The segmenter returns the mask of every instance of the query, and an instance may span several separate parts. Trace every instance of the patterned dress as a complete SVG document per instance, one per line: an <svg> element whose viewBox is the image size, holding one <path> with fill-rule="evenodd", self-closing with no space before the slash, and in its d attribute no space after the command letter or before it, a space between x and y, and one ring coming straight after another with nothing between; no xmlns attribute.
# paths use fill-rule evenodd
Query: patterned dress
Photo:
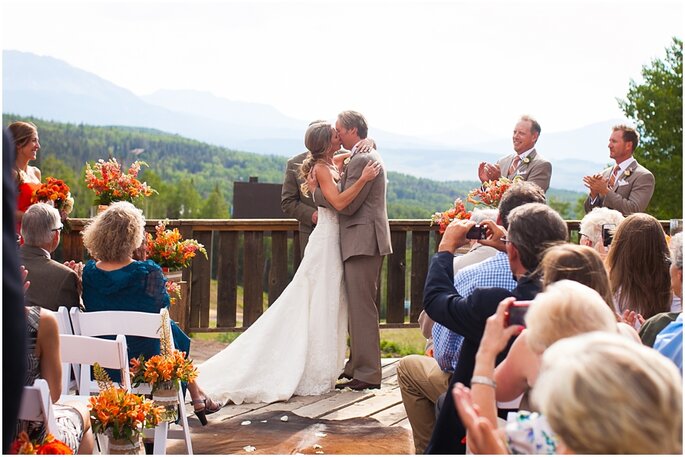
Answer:
<svg viewBox="0 0 685 457"><path fill-rule="evenodd" d="M70 406L65 405L53 404L53 411L58 429L55 434L55 438L67 444L76 455L84 432L84 424L82 416L78 410ZM40 318L40 306L27 307L27 370L24 384L31 387L35 380L40 378L40 358L35 354ZM32 441L42 441L47 433L43 422L20 421L18 427L17 434L22 431L26 431Z"/></svg>

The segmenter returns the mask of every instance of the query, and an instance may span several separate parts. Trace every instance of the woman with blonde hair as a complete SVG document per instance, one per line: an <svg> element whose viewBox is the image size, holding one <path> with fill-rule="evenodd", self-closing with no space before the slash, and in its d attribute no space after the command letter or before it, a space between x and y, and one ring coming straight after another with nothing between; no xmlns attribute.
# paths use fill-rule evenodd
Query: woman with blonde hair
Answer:
<svg viewBox="0 0 685 457"><path fill-rule="evenodd" d="M40 149L37 127L33 123L18 121L9 125L8 129L11 133L15 144L15 165L12 171L12 175L16 181L18 188L16 218L17 222L16 233L20 233L21 225L21 221L24 213L31 204L32 197L34 192L41 184L41 171L37 167L29 165L29 162L37 159L37 153Z"/></svg>
<svg viewBox="0 0 685 457"><path fill-rule="evenodd" d="M199 367L199 379L206 391L223 402L244 403L286 401L294 395L319 395L332 390L343 367L346 349L347 322L347 303L343 280L343 269L340 244L340 230L337 213L327 207L319 206L318 211L318 222L311 234L302 261L290 283L275 302L242 334L224 350L209 359ZM372 162L366 166L360 179L343 192L338 191L337 182L341 171L334 156L341 146L340 138L331 124L320 121L309 126L305 135L305 142L309 155L302 165L302 176L308 176L313 169L326 201L337 209L343 209L350 204L366 184L374 180L381 170L379 164ZM302 191L314 190L306 187Z"/></svg>
<svg viewBox="0 0 685 457"><path fill-rule="evenodd" d="M101 311L133 311L157 313L162 309L170 307L170 299L166 287L167 280L162 271L161 267L151 260L143 261L133 260L133 253L143 244L145 221L141 211L129 202L116 202L103 212L96 216L84 229L82 233L84 245L93 259L84 266L82 277L83 289L82 296L86 312ZM222 407L206 396L197 382L190 382L188 387L196 415L203 425L207 424L206 415L216 412ZM159 340L139 337L126 337L130 359L144 354L146 359L160 352ZM172 320L172 335L176 349L189 355L190 339ZM112 373L112 377L118 379L118 374Z"/></svg>
<svg viewBox="0 0 685 457"><path fill-rule="evenodd" d="M636 213L629 216L618 226L608 255L606 264L609 271L610 286L615 299L616 311L626 318L632 311L638 315L634 324L637 330L644 320L662 312L670 311L671 299L670 256L665 234L659 221L652 216L642 213Z"/></svg>

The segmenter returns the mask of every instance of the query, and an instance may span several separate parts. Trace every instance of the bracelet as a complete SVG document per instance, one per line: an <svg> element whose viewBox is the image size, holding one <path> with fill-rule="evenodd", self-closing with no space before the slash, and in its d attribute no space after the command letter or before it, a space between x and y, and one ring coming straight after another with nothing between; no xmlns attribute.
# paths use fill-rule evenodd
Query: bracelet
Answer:
<svg viewBox="0 0 685 457"><path fill-rule="evenodd" d="M492 387L494 389L496 389L496 382L492 379L485 376L473 376L471 380L471 384L480 384Z"/></svg>

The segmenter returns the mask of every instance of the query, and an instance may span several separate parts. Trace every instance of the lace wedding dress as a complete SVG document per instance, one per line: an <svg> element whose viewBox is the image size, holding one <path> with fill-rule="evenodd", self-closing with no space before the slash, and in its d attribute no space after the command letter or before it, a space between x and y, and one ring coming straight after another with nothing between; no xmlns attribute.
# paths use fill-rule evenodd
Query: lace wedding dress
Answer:
<svg viewBox="0 0 685 457"><path fill-rule="evenodd" d="M342 372L346 348L347 320L347 304L344 290L338 219L337 214L326 208L318 207L318 223L311 235L302 261L293 279L280 296L255 323L226 348L199 366L198 383L209 397L224 404L230 400L236 404L247 403L283 401L294 395L320 395L334 388L338 375Z"/></svg>

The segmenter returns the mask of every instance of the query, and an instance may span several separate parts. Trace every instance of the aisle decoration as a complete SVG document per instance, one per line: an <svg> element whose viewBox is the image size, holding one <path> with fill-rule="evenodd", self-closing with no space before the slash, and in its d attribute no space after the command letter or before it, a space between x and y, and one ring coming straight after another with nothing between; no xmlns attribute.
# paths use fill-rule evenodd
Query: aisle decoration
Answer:
<svg viewBox="0 0 685 457"><path fill-rule="evenodd" d="M141 197L148 197L158 192L145 183L138 180L138 174L142 165L147 166L147 163L140 161L136 161L132 163L127 172L123 172L121 165L114 157L106 161L100 159L92 167L90 163L86 163L85 180L88 188L94 191L96 196L95 201L95 205L107 205L117 201L124 201L133 202L134 199Z"/></svg>
<svg viewBox="0 0 685 457"><path fill-rule="evenodd" d="M162 267L171 270L176 270L189 267L192 259L200 252L207 258L207 253L203 245L193 239L183 239L178 229L167 229L168 220L159 221L155 229L155 235L146 232L147 257L155 262Z"/></svg>
<svg viewBox="0 0 685 457"><path fill-rule="evenodd" d="M10 454L23 454L46 455L73 455L72 449L63 442L57 439L50 433L46 434L43 440L39 443L31 440L26 432L22 431L17 438L11 443L9 451Z"/></svg>

